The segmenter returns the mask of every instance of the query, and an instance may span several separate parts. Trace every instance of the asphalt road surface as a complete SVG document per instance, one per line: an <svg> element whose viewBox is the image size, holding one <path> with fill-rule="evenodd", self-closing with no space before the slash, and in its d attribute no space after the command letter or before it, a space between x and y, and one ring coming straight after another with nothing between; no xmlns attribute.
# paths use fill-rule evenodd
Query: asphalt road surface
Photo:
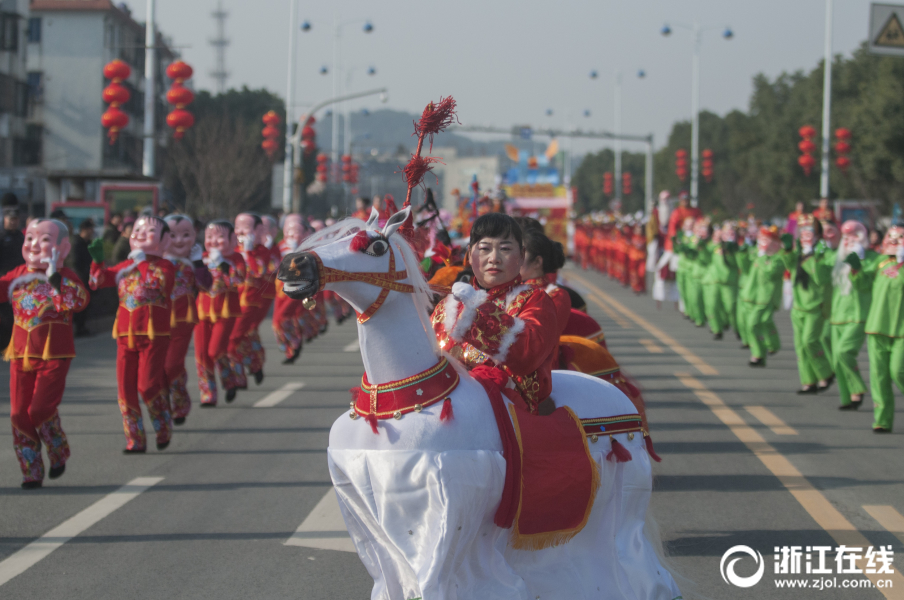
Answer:
<svg viewBox="0 0 904 600"><path fill-rule="evenodd" d="M107 330L78 342L60 414L73 452L64 476L39 490L23 491L8 426L0 429L0 598L66 598L369 599L372 582L355 554L338 513L327 470L326 449L330 424L347 410L350 389L363 372L353 324L331 325L328 333L309 344L295 366L282 366L268 322L261 326L268 357L263 384L212 410L195 407L166 450L123 456L124 438L116 401L115 346ZM784 347L763 371L746 367L747 354L730 335L718 342L665 306L658 312L650 297L638 297L593 272L565 271L567 279L586 296L590 312L602 323L613 356L643 387L653 439L663 462L654 466L654 491L650 510L658 524L665 551L686 598L875 599L904 597L904 473L904 401L898 396L897 434L873 435L869 408L852 413L838 411L837 389L817 396L800 396L788 313L777 316ZM838 573L834 549L839 545L889 547L895 558L893 574L854 575ZM763 554L764 575L749 589L726 583L719 569L724 552L741 544ZM801 574L775 574L775 548L801 546ZM806 547L829 546L825 574L806 574ZM734 571L740 578L755 575L758 559L739 553ZM1 417L8 420L8 373L0 375ZM796 580L825 589L777 588L774 580ZM190 390L197 382L189 360ZM813 569L818 569L817 551L811 550ZM853 566L869 568L864 559ZM878 590L888 580L894 587Z"/></svg>

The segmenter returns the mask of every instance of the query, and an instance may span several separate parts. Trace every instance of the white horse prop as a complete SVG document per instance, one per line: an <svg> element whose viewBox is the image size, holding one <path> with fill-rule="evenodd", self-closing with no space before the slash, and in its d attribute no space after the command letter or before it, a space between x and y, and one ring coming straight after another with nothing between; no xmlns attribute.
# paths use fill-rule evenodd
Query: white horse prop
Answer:
<svg viewBox="0 0 904 600"><path fill-rule="evenodd" d="M360 418L355 408L335 422L330 432L328 461L342 513L360 558L374 580L372 600L533 600L537 598L671 600L680 597L679 590L643 531L653 476L643 436L629 433L593 435L588 447L599 472L600 485L583 528L567 542L539 550L513 549L510 532L493 522L503 491L507 468L500 433L487 392L455 360L439 351L429 320L430 288L417 266L416 255L401 235L393 235L410 214L406 208L378 229L375 214L366 222L348 219L306 241L299 252L286 256L278 273L290 298L303 299L330 288L353 306L359 315L358 332L367 384L376 390L383 383L410 381L442 364L445 376L461 381L448 396L454 409L454 418L440 419L449 401L415 405L412 411L391 413L387 419ZM552 398L557 406L567 406L582 420L637 414L633 405L617 388L599 379L573 372L554 370ZM606 461L615 439L632 455L628 462Z"/></svg>

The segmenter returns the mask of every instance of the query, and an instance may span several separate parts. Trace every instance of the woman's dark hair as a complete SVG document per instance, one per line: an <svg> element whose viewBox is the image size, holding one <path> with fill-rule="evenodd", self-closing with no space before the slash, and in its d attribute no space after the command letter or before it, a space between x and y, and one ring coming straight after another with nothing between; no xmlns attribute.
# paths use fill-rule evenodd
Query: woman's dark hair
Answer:
<svg viewBox="0 0 904 600"><path fill-rule="evenodd" d="M522 232L519 226L513 218L503 213L488 213L477 218L473 224L470 234L469 246L473 246L484 238L503 238L511 237L516 240L520 248L524 248Z"/></svg>
<svg viewBox="0 0 904 600"><path fill-rule="evenodd" d="M535 227L526 227L523 231L524 246L526 254L526 260L531 261L538 256L542 258L543 269L544 274L555 273L565 265L565 255L563 247L561 243L552 241L544 234L542 230Z"/></svg>
<svg viewBox="0 0 904 600"><path fill-rule="evenodd" d="M234 229L233 224L227 220L215 220L207 223L207 228L222 228L228 231L229 234L234 234Z"/></svg>

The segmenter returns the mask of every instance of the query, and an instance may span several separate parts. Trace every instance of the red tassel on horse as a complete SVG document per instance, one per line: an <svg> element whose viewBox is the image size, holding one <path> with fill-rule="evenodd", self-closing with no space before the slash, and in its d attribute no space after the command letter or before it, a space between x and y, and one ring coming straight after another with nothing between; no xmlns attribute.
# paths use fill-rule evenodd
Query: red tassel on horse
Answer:
<svg viewBox="0 0 904 600"><path fill-rule="evenodd" d="M653 460L660 463L662 459L658 456L654 449L651 437L647 434L644 439L647 451L650 456Z"/></svg>
<svg viewBox="0 0 904 600"><path fill-rule="evenodd" d="M424 136L429 136L430 140L430 151L432 151L433 135L440 132L457 120L455 112L456 104L455 100L451 96L446 98L441 98L439 102L435 104L432 102L426 106L419 121L415 123L415 133L422 141Z"/></svg>
<svg viewBox="0 0 904 600"><path fill-rule="evenodd" d="M454 417L451 399L447 397L443 402L443 407L440 416L440 420L444 422L453 419Z"/></svg>
<svg viewBox="0 0 904 600"><path fill-rule="evenodd" d="M369 245L370 241L368 235L365 231L358 231L353 237L349 247L350 251L357 252L365 250Z"/></svg>
<svg viewBox="0 0 904 600"><path fill-rule="evenodd" d="M606 458L611 461L618 462L628 462L632 460L632 457L628 449L612 436L611 438L611 449Z"/></svg>
<svg viewBox="0 0 904 600"><path fill-rule="evenodd" d="M365 421L370 425L372 430L374 434L378 434L378 421L376 415L372 413L370 413L365 417Z"/></svg>

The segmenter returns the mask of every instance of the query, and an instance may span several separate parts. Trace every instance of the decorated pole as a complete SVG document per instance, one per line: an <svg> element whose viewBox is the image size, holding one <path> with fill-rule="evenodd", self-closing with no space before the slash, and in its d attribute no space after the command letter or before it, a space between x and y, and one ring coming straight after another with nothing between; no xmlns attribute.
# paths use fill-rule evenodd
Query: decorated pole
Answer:
<svg viewBox="0 0 904 600"><path fill-rule="evenodd" d="M118 132L129 124L129 116L123 111L118 108L130 99L130 91L121 83L130 76L131 72L129 65L120 59L116 59L107 64L104 68L103 74L106 78L111 80L111 84L104 89L102 97L105 103L111 104L102 116L101 122L103 127L108 130L109 144L114 144L118 136Z"/></svg>
<svg viewBox="0 0 904 600"><path fill-rule="evenodd" d="M194 94L182 84L191 77L194 72L190 66L182 61L176 61L167 67L166 72L167 76L174 81L167 95L167 101L175 106L174 110L169 113L166 120L169 127L175 129L174 138L180 139L184 136L184 131L194 125L194 115L184 108L194 100Z"/></svg>
<svg viewBox="0 0 904 600"><path fill-rule="evenodd" d="M281 119L275 111L270 110L263 116L262 120L265 125L262 131L262 135L264 139L261 146L267 154L268 158L272 159L275 153L278 148L278 144L277 140L280 134L278 126L281 122Z"/></svg>
<svg viewBox="0 0 904 600"><path fill-rule="evenodd" d="M429 103L425 108L419 121L415 123L415 134L419 137L416 151L404 169L405 178L408 186L403 208L409 206L413 188L422 182L427 172L431 171L433 163L441 163L441 159L434 157L422 157L421 153L424 142L429 136L429 151L432 151L433 136L443 130L457 120L455 112L456 102L451 96L440 100L438 104Z"/></svg>

